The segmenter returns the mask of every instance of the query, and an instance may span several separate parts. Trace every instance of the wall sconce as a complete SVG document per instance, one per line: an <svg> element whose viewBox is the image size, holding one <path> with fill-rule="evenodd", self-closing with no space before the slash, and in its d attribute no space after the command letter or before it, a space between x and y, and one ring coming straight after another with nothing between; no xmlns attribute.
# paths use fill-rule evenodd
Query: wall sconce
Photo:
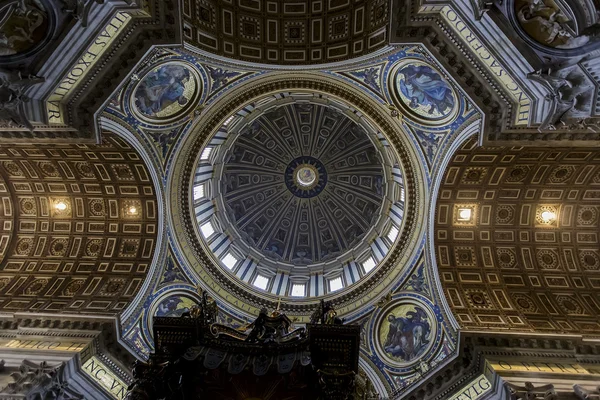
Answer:
<svg viewBox="0 0 600 400"><path fill-rule="evenodd" d="M126 200L122 205L121 212L124 218L138 218L140 215L142 211L142 204L140 201L134 200Z"/></svg>
<svg viewBox="0 0 600 400"><path fill-rule="evenodd" d="M463 222L470 222L472 217L472 209L470 208L458 208L457 220Z"/></svg>

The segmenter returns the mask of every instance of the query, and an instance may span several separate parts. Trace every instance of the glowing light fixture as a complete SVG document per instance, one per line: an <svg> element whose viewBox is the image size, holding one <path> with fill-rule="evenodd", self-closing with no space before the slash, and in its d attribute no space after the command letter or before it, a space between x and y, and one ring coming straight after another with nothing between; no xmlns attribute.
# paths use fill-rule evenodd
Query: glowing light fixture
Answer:
<svg viewBox="0 0 600 400"><path fill-rule="evenodd" d="M67 205L64 201L60 201L55 204L55 209L58 211L65 211L67 209Z"/></svg>
<svg viewBox="0 0 600 400"><path fill-rule="evenodd" d="M132 205L132 206L129 207L127 211L129 215L137 215L138 211L136 207Z"/></svg>
<svg viewBox="0 0 600 400"><path fill-rule="evenodd" d="M460 221L469 221L471 220L472 212L471 208L459 208L458 211L458 218L456 218Z"/></svg>
<svg viewBox="0 0 600 400"><path fill-rule="evenodd" d="M547 223L552 221L556 219L556 215L554 212L547 210L546 210L541 213L541 219L545 222Z"/></svg>

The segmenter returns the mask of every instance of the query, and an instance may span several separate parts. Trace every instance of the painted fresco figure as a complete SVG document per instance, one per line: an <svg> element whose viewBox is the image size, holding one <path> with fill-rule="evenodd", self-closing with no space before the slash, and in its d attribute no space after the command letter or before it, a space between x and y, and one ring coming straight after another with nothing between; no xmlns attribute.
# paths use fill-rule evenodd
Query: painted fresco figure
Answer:
<svg viewBox="0 0 600 400"><path fill-rule="evenodd" d="M388 315L389 328L388 335L384 344L384 350L393 356L401 358L402 360L409 361L417 357L429 342L428 337L430 333L430 326L425 312L419 307L415 307L415 311L410 311L406 313L406 317L396 317L392 314Z"/></svg>
<svg viewBox="0 0 600 400"><path fill-rule="evenodd" d="M186 104L188 100L184 95L185 85L191 78L190 71L185 67L178 65L163 65L143 79L135 93L136 105L141 112L148 116L154 116L162 110L173 103L177 103L182 106Z"/></svg>
<svg viewBox="0 0 600 400"><path fill-rule="evenodd" d="M410 107L414 108L429 105L428 115L434 114L434 112L444 115L454 107L454 97L450 86L441 78L440 74L428 66L410 64L400 69L399 74L403 74L404 78L399 81L401 93L410 100Z"/></svg>
<svg viewBox="0 0 600 400"><path fill-rule="evenodd" d="M39 0L18 0L4 9L0 14L0 56L12 55L23 52L31 48L36 44L43 40L46 33L48 16Z"/></svg>

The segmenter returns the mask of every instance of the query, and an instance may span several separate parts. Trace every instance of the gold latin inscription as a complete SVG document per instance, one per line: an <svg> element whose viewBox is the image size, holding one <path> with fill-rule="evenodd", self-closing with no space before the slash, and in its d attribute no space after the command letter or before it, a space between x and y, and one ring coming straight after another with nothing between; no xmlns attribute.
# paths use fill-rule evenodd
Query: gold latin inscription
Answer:
<svg viewBox="0 0 600 400"><path fill-rule="evenodd" d="M490 382L484 374L483 374L476 378L449 399L447 400L475 400L479 399L483 395L490 391L492 386Z"/></svg>
<svg viewBox="0 0 600 400"><path fill-rule="evenodd" d="M123 12L118 12L115 16L104 28L89 47L58 85L48 99L46 103L48 118L50 124L64 124L63 104L81 81L106 50L110 48L110 44L127 25L131 21L132 17L128 14Z"/></svg>
<svg viewBox="0 0 600 400"><path fill-rule="evenodd" d="M483 43L479 40L458 15L450 6L422 6L419 11L421 13L439 13L453 30L472 51L498 83L504 87L514 102L517 106L514 125L526 125L529 120L531 109L531 101L525 92L518 86L516 82L489 51Z"/></svg>
<svg viewBox="0 0 600 400"><path fill-rule="evenodd" d="M563 363L526 360L528 361L504 359L506 360L487 360L493 369L500 373L508 371L517 372L536 372L562 374L596 374L600 373L600 370L595 368L588 368L576 363Z"/></svg>
<svg viewBox="0 0 600 400"><path fill-rule="evenodd" d="M127 391L127 385L119 378L103 363L96 357L94 355L83 364L83 371L90 377L104 388L116 399L124 399Z"/></svg>
<svg viewBox="0 0 600 400"><path fill-rule="evenodd" d="M83 342L59 341L37 340L26 340L14 339L4 343L0 343L0 348L26 349L60 351L79 352L89 343Z"/></svg>

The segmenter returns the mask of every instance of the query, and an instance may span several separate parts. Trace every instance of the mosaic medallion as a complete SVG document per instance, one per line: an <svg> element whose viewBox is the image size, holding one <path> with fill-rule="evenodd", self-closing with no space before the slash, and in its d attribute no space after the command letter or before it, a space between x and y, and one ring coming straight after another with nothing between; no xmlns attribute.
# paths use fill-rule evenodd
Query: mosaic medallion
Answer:
<svg viewBox="0 0 600 400"><path fill-rule="evenodd" d="M201 92L201 81L193 68L184 63L172 62L159 65L145 75L134 89L131 101L132 109L135 115L142 119L152 123L169 122L175 120L195 107Z"/></svg>
<svg viewBox="0 0 600 400"><path fill-rule="evenodd" d="M376 332L377 349L384 360L386 360L392 365L399 367L405 366L416 362L426 354L435 341L436 331L436 322L432 312L426 305L418 301L406 299L393 303L380 314Z"/></svg>
<svg viewBox="0 0 600 400"><path fill-rule="evenodd" d="M407 116L419 122L433 124L441 124L447 122L455 116L458 109L458 102L456 94L446 79L434 68L423 61L415 59L405 59L396 65L391 74L390 88L396 103Z"/></svg>

